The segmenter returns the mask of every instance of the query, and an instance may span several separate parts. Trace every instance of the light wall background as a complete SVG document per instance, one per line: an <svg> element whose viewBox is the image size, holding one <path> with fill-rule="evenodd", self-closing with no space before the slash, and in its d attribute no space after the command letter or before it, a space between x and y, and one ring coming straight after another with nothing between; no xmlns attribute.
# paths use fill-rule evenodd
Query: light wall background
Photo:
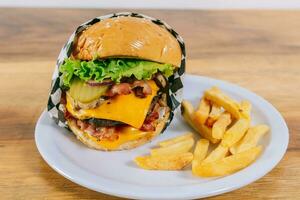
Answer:
<svg viewBox="0 0 300 200"><path fill-rule="evenodd" d="M39 7L70 8L116 8L137 9L141 8L152 9L300 9L300 0L0 0L0 7Z"/></svg>

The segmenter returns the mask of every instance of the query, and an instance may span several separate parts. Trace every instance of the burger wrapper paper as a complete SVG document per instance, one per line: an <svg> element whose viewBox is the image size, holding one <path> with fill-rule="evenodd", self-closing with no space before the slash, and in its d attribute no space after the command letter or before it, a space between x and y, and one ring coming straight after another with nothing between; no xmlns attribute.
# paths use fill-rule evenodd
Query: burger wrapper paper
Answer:
<svg viewBox="0 0 300 200"><path fill-rule="evenodd" d="M171 108L170 116L168 121L164 129L165 130L172 120L174 115L179 109L182 98L183 86L183 78L185 70L185 46L183 40L169 25L162 21L145 15L136 13L123 12L121 13L116 13L97 17L86 22L80 25L72 34L62 48L59 55L56 63L55 70L53 74L51 87L47 106L47 110L50 116L60 127L69 128L66 120L64 116L64 112L65 108L64 104L60 103L62 92L62 86L63 84L62 79L62 75L59 71L60 66L63 64L65 59L71 55L73 42L77 35L90 26L102 20L110 18L117 18L123 16L134 17L139 18L143 18L152 22L164 28L170 32L177 40L180 46L182 54L181 59L181 64L178 70L173 75L168 78L169 84L168 106Z"/></svg>

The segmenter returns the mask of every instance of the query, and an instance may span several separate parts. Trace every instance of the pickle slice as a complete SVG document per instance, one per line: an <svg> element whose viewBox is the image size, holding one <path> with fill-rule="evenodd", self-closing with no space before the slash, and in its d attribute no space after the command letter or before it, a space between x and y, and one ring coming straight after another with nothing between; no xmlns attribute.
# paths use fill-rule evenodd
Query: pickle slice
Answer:
<svg viewBox="0 0 300 200"><path fill-rule="evenodd" d="M97 99L104 95L108 89L108 87L107 85L99 86L91 86L87 84L83 81L79 79L74 79L71 84L70 87L70 91L69 89L70 94L73 99L83 103L87 103Z"/></svg>

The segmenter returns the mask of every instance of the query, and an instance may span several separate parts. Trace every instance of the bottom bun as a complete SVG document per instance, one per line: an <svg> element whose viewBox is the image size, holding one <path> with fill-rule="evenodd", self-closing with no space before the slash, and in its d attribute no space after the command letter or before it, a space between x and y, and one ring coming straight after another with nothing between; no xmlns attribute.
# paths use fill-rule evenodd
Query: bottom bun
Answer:
<svg viewBox="0 0 300 200"><path fill-rule="evenodd" d="M159 135L164 128L169 118L170 114L170 112L169 111L164 114L164 116L160 119L155 131L151 134L146 135L136 140L129 141L125 143L114 149L108 149L104 147L100 144L94 141L96 138L93 136L89 135L78 128L75 121L73 120L67 120L68 122L69 127L79 140L86 145L91 148L92 148L105 151L109 151L126 150L134 148L142 145L149 141L156 136ZM95 139L93 141L92 137L93 138Z"/></svg>

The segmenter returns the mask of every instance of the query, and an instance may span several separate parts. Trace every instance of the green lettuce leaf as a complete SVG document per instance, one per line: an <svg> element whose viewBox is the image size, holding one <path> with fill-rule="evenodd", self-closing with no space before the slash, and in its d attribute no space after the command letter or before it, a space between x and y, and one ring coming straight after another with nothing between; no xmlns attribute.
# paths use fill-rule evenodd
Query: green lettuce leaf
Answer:
<svg viewBox="0 0 300 200"><path fill-rule="evenodd" d="M120 82L121 78L134 76L137 80L147 80L151 79L152 75L159 71L167 77L171 76L173 73L173 66L170 64L163 64L155 62L142 60L119 58L103 60L83 61L78 60L74 60L67 58L60 68L60 72L62 73L64 87L65 86L69 87L71 81L75 76L85 81L92 80L100 82L106 79L110 79L118 84Z"/></svg>

